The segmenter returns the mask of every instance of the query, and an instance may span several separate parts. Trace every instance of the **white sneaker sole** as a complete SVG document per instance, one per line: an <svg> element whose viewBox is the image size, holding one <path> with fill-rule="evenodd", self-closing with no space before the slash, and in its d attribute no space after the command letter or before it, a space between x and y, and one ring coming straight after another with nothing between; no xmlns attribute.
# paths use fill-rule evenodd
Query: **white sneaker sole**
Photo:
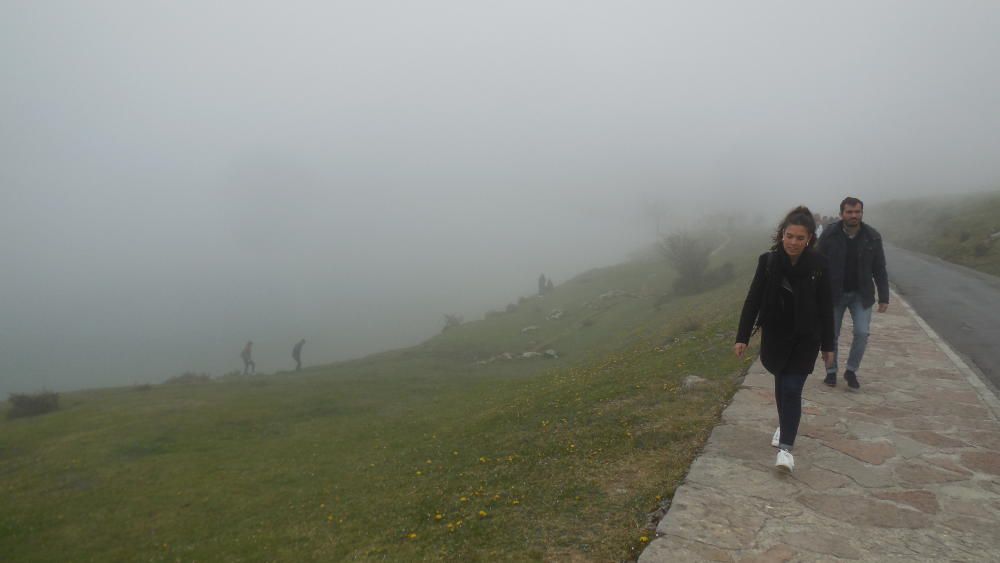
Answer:
<svg viewBox="0 0 1000 563"><path fill-rule="evenodd" d="M790 473L793 471L794 465L794 458L790 456L784 456L780 455L784 452L779 452L778 456L775 463L775 467L781 472ZM782 457L787 457L787 460L783 460Z"/></svg>

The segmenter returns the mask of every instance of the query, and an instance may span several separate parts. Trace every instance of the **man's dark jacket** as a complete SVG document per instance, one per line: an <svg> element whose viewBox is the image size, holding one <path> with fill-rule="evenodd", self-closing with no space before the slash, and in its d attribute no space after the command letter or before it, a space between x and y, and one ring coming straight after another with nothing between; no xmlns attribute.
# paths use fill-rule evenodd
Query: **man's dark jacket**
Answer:
<svg viewBox="0 0 1000 563"><path fill-rule="evenodd" d="M803 299L811 299L816 304L811 310L811 318L805 319L811 330L796 332L795 310L786 309L776 302L767 298L770 284L781 284L780 274L773 265L782 250L775 250L761 255L743 307L737 332L736 343L749 343L756 319L761 319L761 361L766 370L775 375L791 374L806 375L813 372L819 350L829 352L835 350L833 308L831 301L826 259L817 252L806 251L800 259L800 267L809 271L801 287L804 291Z"/></svg>
<svg viewBox="0 0 1000 563"><path fill-rule="evenodd" d="M859 277L857 285L864 307L869 308L876 302L875 291L877 286L878 303L889 303L889 288L885 257L881 235L872 227L862 222L856 237L858 241L858 255L854 257L847 257L847 236L843 229L843 221L838 221L825 227L818 241L818 250L827 257L833 303L838 303L843 293L846 259L858 260L857 272Z"/></svg>

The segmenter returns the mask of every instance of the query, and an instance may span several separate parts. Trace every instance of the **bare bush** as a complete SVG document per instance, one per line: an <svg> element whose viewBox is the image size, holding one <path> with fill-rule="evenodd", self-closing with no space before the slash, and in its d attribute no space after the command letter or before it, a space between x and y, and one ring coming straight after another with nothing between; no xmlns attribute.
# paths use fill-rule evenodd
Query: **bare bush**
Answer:
<svg viewBox="0 0 1000 563"><path fill-rule="evenodd" d="M658 245L663 256L671 262L678 275L674 285L674 290L678 293L684 294L695 293L703 289L705 273L708 267L708 260L711 248L705 241L688 232L680 231L671 234L663 238Z"/></svg>
<svg viewBox="0 0 1000 563"><path fill-rule="evenodd" d="M45 391L32 394L17 394L13 393L9 395L9 401L12 407L6 416L10 419L40 415L58 410L58 394L54 392Z"/></svg>

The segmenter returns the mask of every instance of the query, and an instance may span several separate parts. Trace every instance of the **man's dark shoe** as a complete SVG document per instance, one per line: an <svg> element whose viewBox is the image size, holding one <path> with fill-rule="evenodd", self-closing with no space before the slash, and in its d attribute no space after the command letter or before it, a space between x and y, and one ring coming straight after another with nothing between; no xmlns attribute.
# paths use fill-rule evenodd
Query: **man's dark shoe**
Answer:
<svg viewBox="0 0 1000 563"><path fill-rule="evenodd" d="M823 382L825 384L831 387L836 387L836 372L828 372Z"/></svg>
<svg viewBox="0 0 1000 563"><path fill-rule="evenodd" d="M847 370L844 374L844 379L846 380L848 387L855 390L861 388L856 375L852 370Z"/></svg>

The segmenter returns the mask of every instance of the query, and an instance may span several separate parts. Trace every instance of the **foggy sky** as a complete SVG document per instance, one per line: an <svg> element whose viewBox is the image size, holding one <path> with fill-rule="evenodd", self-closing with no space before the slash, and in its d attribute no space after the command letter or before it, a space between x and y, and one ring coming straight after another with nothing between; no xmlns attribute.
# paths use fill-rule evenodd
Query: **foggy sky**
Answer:
<svg viewBox="0 0 1000 563"><path fill-rule="evenodd" d="M656 235L650 209L660 209L671 224L692 223L703 209L763 210L774 215L801 202L829 215L847 193L866 199L1000 188L1000 5L990 2L705 3L701 2L5 2L0 27L0 174L0 392L158 381L186 370L220 373L238 368L241 344L252 338L260 371L289 368L293 342L306 337L305 362L325 362L418 342L438 331L444 312L473 318L531 292L541 271L561 282L587 268L614 263Z"/></svg>

